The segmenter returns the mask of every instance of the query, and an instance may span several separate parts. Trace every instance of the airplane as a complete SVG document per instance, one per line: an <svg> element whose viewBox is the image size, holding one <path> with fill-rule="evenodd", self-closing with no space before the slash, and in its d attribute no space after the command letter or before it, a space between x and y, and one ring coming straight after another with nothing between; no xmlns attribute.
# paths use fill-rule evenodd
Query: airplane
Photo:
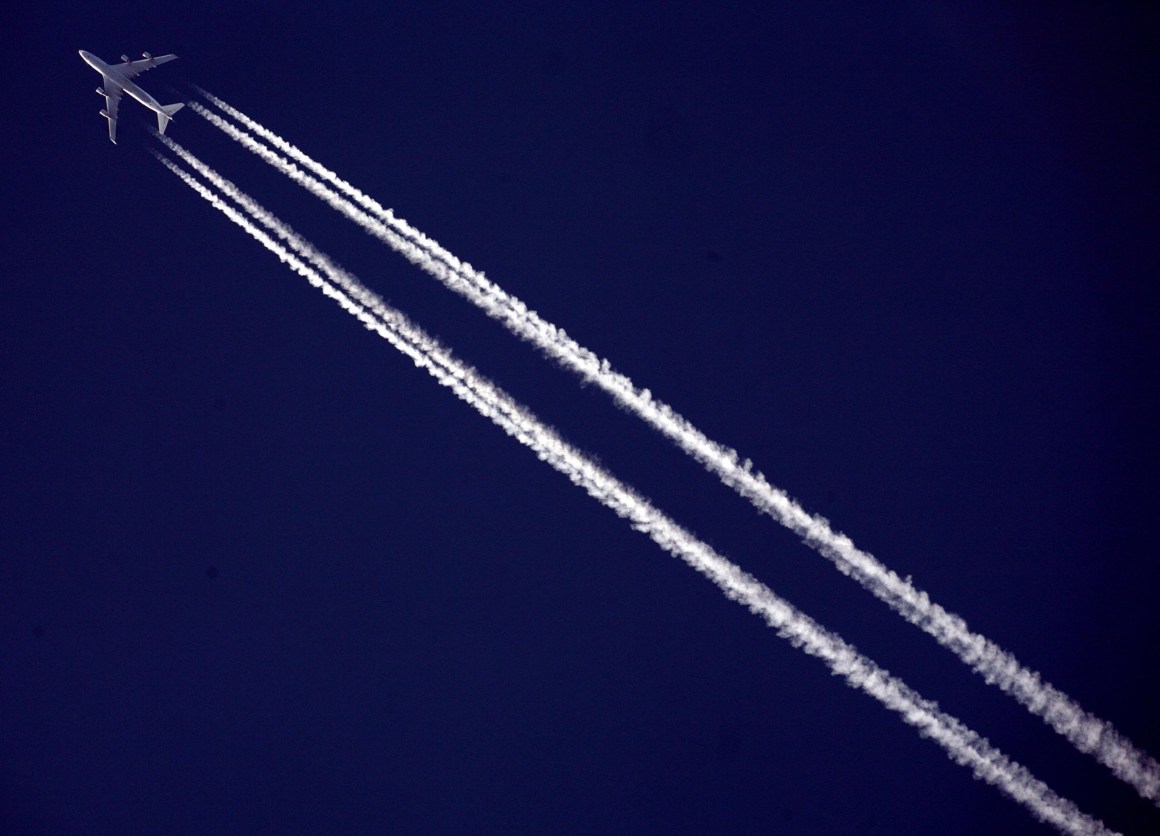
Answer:
<svg viewBox="0 0 1160 836"><path fill-rule="evenodd" d="M115 145L118 108L122 93L125 92L142 104L157 113L158 132L164 134L170 119L185 104L162 105L130 79L144 71L177 58L174 54L155 57L144 51L142 59L131 60L123 54L121 64L107 64L99 58L84 50L78 50L79 54L86 63L102 75L102 86L95 91L106 98L106 106L99 114L108 120L109 138Z"/></svg>

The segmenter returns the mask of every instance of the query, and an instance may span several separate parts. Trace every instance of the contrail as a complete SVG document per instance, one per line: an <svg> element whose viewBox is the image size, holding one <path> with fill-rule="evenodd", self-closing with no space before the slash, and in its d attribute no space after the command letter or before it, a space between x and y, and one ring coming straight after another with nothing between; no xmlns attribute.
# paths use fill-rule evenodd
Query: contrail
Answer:
<svg viewBox="0 0 1160 836"><path fill-rule="evenodd" d="M710 579L726 595L766 621L783 639L822 661L850 684L875 698L920 732L940 745L952 759L1028 808L1036 817L1070 834L1111 833L1101 822L1086 815L954 717L947 714L800 611L664 515L649 502L577 450L497 386L455 357L452 353L336 265L285 224L172 140L161 140L271 233L262 229L209 188L159 152L158 159L200 195L294 270L422 367L441 383L588 493L658 545ZM284 240L290 249L270 236Z"/></svg>
<svg viewBox="0 0 1160 836"><path fill-rule="evenodd" d="M261 138L339 189L350 201L197 102L191 108L244 146L477 306L585 380L607 391L620 406L641 418L765 513L800 536L834 565L958 657L985 680L1003 690L1083 752L1089 754L1155 804L1160 805L1160 764L1107 722L1084 710L1077 702L1018 661L1013 654L968 627L964 619L933 602L927 594L854 545L848 536L833 531L825 518L807 513L783 491L772 485L733 449L711 440L675 410L612 369L610 363L584 347L442 247L285 140L207 91L197 88L206 99Z"/></svg>

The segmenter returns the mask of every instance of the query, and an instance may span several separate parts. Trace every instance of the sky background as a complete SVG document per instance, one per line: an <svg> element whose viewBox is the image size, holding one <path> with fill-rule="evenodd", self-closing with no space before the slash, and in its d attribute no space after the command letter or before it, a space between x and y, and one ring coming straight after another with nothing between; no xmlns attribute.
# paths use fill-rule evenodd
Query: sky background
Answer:
<svg viewBox="0 0 1160 836"><path fill-rule="evenodd" d="M182 59L145 75L141 85L163 103L188 99L197 83L278 132L473 265L745 457L777 485L1154 755L1159 754L1157 502L1158 36L1142 5L963 3L556 3L19 4L0 33L9 70L0 189L5 236L0 313L0 830L13 833L418 832L1042 833L1048 830L867 697L844 684L516 444L282 265L151 159L153 115L126 98L116 147L108 143L95 75L76 54L177 53ZM988 738L1087 812L1128 833L1160 830L1160 813L659 437L186 110L169 132L715 548Z"/></svg>

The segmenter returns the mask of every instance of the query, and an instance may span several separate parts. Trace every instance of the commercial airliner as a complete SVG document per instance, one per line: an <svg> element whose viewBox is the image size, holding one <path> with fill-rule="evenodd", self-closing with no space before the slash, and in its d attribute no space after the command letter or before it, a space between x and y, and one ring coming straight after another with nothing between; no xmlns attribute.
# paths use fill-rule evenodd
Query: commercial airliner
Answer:
<svg viewBox="0 0 1160 836"><path fill-rule="evenodd" d="M95 91L106 98L106 107L99 112L108 120L109 139L116 144L117 115L119 103L123 92L157 113L158 131L163 134L173 114L183 107L183 103L162 105L131 80L143 71L178 58L172 54L155 57L144 51L142 59L131 60L125 55L120 56L123 63L110 65L85 50L79 50L79 54L86 63L102 75L102 86Z"/></svg>

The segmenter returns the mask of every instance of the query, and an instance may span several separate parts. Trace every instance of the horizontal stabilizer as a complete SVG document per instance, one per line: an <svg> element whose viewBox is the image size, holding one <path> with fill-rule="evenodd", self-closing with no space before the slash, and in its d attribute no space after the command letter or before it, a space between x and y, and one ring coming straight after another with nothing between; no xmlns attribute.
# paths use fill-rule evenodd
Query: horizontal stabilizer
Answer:
<svg viewBox="0 0 1160 836"><path fill-rule="evenodd" d="M161 111L157 112L158 128L158 132L163 135L172 116L179 110L184 107L184 103L177 103L173 104L161 106Z"/></svg>

